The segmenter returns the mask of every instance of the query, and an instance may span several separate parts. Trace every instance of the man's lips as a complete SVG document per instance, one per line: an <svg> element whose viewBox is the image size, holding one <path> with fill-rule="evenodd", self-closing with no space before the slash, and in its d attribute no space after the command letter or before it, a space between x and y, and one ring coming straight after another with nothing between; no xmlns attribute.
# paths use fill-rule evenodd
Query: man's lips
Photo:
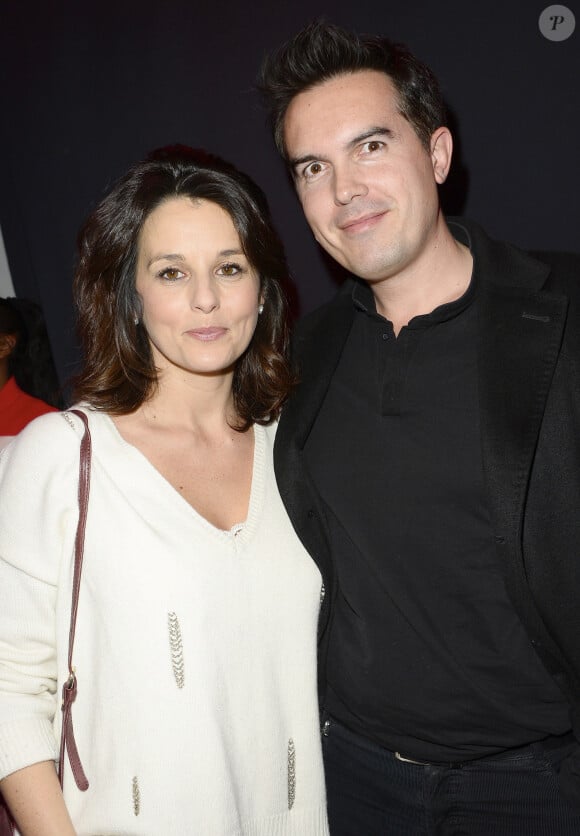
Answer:
<svg viewBox="0 0 580 836"><path fill-rule="evenodd" d="M218 339L226 333L227 328L212 326L214 327L209 327L192 329L187 331L187 334L190 335L196 339L203 341L210 341Z"/></svg>
<svg viewBox="0 0 580 836"><path fill-rule="evenodd" d="M349 219L338 224L338 228L344 232L349 233L355 233L365 231L371 228L379 222L386 213L387 209L382 211L375 212L358 217Z"/></svg>

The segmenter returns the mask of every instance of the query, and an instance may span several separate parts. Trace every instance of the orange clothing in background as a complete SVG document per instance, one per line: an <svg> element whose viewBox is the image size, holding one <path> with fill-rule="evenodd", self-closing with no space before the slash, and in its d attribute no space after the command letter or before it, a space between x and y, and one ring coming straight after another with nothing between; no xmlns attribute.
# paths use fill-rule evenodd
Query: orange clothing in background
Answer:
<svg viewBox="0 0 580 836"><path fill-rule="evenodd" d="M0 436L12 436L18 433L31 421L40 415L58 410L45 402L22 391L15 381L14 377L10 377L6 384L0 390Z"/></svg>

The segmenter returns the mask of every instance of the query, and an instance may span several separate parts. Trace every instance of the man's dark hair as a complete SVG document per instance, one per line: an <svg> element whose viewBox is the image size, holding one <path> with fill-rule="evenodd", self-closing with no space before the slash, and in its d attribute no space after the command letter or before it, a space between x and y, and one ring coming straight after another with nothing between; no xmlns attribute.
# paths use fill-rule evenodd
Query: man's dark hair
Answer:
<svg viewBox="0 0 580 836"><path fill-rule="evenodd" d="M416 58L404 45L394 43L384 37L356 34L324 21L315 21L263 60L258 85L268 108L270 122L277 149L287 161L287 154L284 142L284 119L288 106L296 95L334 77L366 70L374 70L387 74L397 91L399 111L411 124L424 147L428 149L431 136L438 127L446 124L445 107L437 78L430 69Z"/></svg>
<svg viewBox="0 0 580 836"><path fill-rule="evenodd" d="M264 193L252 180L229 163L204 151L181 146L173 146L157 150L131 168L114 186L85 223L79 235L79 259L73 287L78 316L78 332L84 352L84 366L76 381L75 398L115 415L130 414L153 394L158 380L148 335L141 321L141 301L135 285L139 238L144 223L156 207L173 198L187 198L193 201L205 200L216 204L228 213L239 235L244 253L259 275L264 308L249 346L234 367L233 394L238 420L236 429L245 430L254 422L267 424L276 418L294 382L288 360L288 327L284 289L288 274L283 247L274 227Z"/></svg>

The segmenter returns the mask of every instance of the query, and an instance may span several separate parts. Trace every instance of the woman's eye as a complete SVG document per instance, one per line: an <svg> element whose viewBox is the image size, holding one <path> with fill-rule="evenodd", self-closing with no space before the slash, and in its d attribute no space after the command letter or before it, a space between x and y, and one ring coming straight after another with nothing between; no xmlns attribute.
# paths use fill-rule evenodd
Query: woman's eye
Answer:
<svg viewBox="0 0 580 836"><path fill-rule="evenodd" d="M234 276L242 272L242 268L239 264L233 263L228 263L221 265L217 271L218 275L230 277Z"/></svg>
<svg viewBox="0 0 580 836"><path fill-rule="evenodd" d="M185 275L182 271L177 268L172 267L168 267L159 272L158 276L169 281L173 281L177 280L181 278Z"/></svg>

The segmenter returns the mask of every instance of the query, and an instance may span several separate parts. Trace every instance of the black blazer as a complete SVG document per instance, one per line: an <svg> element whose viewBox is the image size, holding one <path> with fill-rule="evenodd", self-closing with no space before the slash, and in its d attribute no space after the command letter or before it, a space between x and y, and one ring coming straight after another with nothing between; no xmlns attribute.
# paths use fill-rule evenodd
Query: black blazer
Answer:
<svg viewBox="0 0 580 836"><path fill-rule="evenodd" d="M571 704L575 729L580 736L580 256L554 256L551 264L533 258L509 245L493 241L476 224L463 220L449 220L452 232L456 224L468 231L480 296L478 327L478 373L483 465L492 524L510 598L541 660L563 688ZM275 466L280 492L295 529L322 571L326 592L320 619L320 685L323 699L325 647L336 588L332 558L322 504L304 464L303 448L318 414L353 321L352 283L350 279L331 302L308 316L298 327L294 349L302 383L283 410L275 444Z"/></svg>

